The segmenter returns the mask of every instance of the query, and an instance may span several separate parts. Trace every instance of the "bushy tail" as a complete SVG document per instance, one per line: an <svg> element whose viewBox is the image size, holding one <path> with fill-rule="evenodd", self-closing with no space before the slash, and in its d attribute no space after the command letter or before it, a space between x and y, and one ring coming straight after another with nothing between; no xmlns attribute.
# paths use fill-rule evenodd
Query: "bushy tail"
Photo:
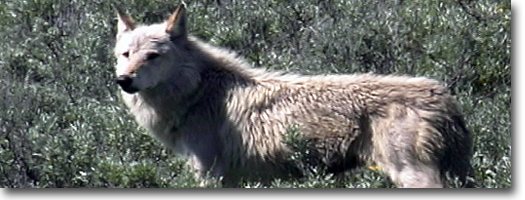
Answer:
<svg viewBox="0 0 525 200"><path fill-rule="evenodd" d="M475 171L471 164L471 160L473 153L473 143L471 133L467 128L462 116L456 115L457 116L452 116L451 121L449 121L441 131L445 140L445 144L446 146L440 160L440 166L443 182L450 186L466 187L470 188L475 187Z"/></svg>

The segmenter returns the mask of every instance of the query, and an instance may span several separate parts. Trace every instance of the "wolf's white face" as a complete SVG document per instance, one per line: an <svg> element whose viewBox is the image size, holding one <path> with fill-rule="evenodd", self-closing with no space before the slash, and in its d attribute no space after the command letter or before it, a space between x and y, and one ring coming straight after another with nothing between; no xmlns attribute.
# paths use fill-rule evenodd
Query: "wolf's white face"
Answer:
<svg viewBox="0 0 525 200"><path fill-rule="evenodd" d="M190 57L192 56L190 51L186 47L188 40L186 32L184 7L182 5L165 23L136 27L131 18L119 11L119 16L117 40L115 51L115 55L117 58L117 64L116 68L117 82L126 93L133 93L153 88L162 83L169 82L172 87L178 87L179 90L187 90L198 83L198 73L192 66Z"/></svg>
<svg viewBox="0 0 525 200"><path fill-rule="evenodd" d="M126 32L120 34L115 49L115 55L117 59L116 73L118 78L117 81L125 92L131 93L153 87L166 79L171 72L172 68L169 64L177 61L171 56L170 46L174 46L169 39L168 34L155 34L155 29L159 29L163 32L162 25L151 25L153 26L142 27Z"/></svg>

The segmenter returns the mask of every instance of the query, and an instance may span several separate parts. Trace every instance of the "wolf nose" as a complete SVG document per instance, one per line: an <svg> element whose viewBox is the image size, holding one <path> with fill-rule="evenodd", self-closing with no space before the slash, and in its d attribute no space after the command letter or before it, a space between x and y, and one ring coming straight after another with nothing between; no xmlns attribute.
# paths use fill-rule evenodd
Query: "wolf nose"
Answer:
<svg viewBox="0 0 525 200"><path fill-rule="evenodd" d="M116 79L116 83L120 85L122 88L126 88L130 86L131 86L132 82L133 81L131 77L126 75L122 75L120 76Z"/></svg>
<svg viewBox="0 0 525 200"><path fill-rule="evenodd" d="M125 91L129 93L133 93L137 91L137 90L131 87L133 80L130 76L126 75L121 75L116 79L116 83L120 85L121 88Z"/></svg>

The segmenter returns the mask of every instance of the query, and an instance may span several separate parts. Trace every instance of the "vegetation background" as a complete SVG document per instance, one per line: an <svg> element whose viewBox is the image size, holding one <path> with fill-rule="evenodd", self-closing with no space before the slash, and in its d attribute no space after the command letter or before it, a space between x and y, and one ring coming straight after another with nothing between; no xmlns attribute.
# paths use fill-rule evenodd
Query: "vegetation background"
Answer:
<svg viewBox="0 0 525 200"><path fill-rule="evenodd" d="M306 74L353 73L405 74L435 78L447 86L456 97L464 113L475 142L473 162L476 172L476 186L484 188L511 188L511 0L320 0L304 1L282 0L186 0L191 32L204 40L237 52L255 66ZM164 0L132 0L125 2L114 0L23 0L0 0L0 98L0 187L199 187L200 182L183 159L179 159L136 124L120 101L119 90L113 80L115 59L112 54L116 31L116 16L112 3L126 9L137 21L144 23L160 22L168 17L180 2ZM328 175L320 173L301 181L275 181L270 187L358 187L396 187L375 171L364 168L347 175L344 183L337 183ZM258 182L247 182L244 187L265 187ZM222 187L218 182L208 187Z"/></svg>

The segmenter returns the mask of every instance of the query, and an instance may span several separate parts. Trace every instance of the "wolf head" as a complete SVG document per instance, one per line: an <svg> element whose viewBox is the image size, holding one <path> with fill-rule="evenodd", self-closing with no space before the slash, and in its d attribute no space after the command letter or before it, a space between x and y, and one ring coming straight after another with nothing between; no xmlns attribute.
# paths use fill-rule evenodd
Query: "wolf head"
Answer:
<svg viewBox="0 0 525 200"><path fill-rule="evenodd" d="M118 20L118 26L117 41L115 49L115 55L117 59L116 71L117 77L116 81L124 91L130 94L158 87L165 83L180 90L188 91L197 86L199 81L199 70L194 65L192 57L195 57L191 50L187 32L186 23L185 5L181 5L164 23L142 26L137 25L130 17L121 10L117 8Z"/></svg>

